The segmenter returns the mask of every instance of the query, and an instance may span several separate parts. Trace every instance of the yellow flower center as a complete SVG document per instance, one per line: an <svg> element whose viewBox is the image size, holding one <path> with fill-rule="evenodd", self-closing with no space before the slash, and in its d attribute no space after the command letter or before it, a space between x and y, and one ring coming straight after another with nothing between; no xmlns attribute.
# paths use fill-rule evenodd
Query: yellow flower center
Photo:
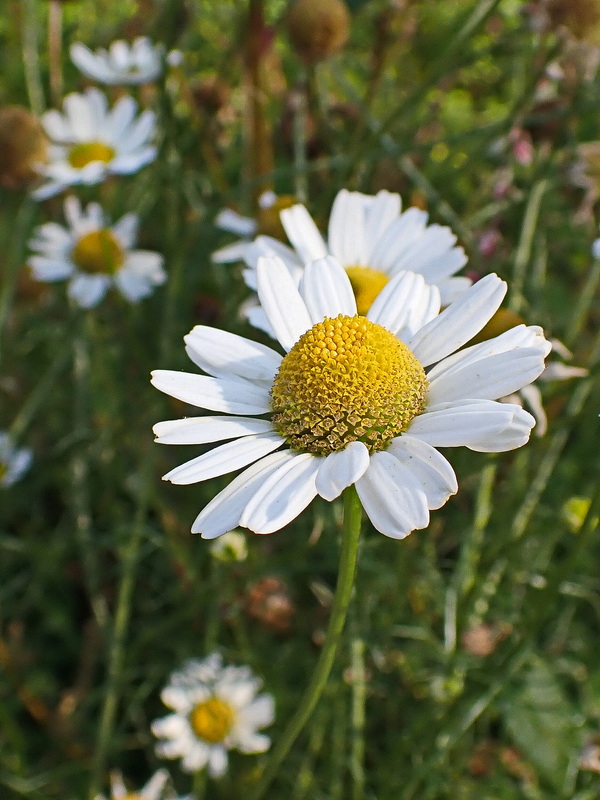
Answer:
<svg viewBox="0 0 600 800"><path fill-rule="evenodd" d="M219 698L213 696L207 700L196 705L192 710L190 716L190 725L199 738L212 744L222 742L231 730L235 716L233 708L227 703Z"/></svg>
<svg viewBox="0 0 600 800"><path fill-rule="evenodd" d="M115 150L108 145L102 142L89 142L75 145L69 150L68 160L71 166L77 169L82 169L90 163L99 161L105 163L111 162L115 155Z"/></svg>
<svg viewBox="0 0 600 800"><path fill-rule="evenodd" d="M356 299L358 315L366 315L375 299L389 280L389 276L382 272L371 268L357 265L345 268L349 279Z"/></svg>
<svg viewBox="0 0 600 800"><path fill-rule="evenodd" d="M362 441L371 452L384 449L392 439L406 429L412 419L424 410L427 381L423 368L407 346L384 328L360 316L351 317L340 315L334 319L327 318L306 332L283 359L270 392L274 425L292 449L323 456L342 450L352 441Z"/></svg>
<svg viewBox="0 0 600 800"><path fill-rule="evenodd" d="M121 800L143 800L142 796L138 794L128 794L121 798Z"/></svg>
<svg viewBox="0 0 600 800"><path fill-rule="evenodd" d="M72 252L72 259L79 269L85 272L94 274L99 273L114 274L125 261L125 252L110 229L100 229L89 233L81 237L77 242Z"/></svg>

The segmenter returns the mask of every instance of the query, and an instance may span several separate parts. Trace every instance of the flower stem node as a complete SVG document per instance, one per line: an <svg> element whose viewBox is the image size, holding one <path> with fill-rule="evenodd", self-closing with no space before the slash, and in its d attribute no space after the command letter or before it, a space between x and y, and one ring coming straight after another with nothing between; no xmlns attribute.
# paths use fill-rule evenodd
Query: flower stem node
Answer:
<svg viewBox="0 0 600 800"><path fill-rule="evenodd" d="M334 319L326 318L306 332L283 359L274 381L271 393L274 425L292 449L324 456L344 449L350 442L362 441L371 453L384 449L391 440L405 430L412 419L423 410L427 383L424 370L406 345L383 327L360 316L351 317L340 314Z"/></svg>

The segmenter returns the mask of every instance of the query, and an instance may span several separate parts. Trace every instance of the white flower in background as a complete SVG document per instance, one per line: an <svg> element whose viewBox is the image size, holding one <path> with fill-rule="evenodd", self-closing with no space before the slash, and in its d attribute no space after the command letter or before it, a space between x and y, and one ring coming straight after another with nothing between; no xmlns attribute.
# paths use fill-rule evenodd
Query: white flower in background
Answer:
<svg viewBox="0 0 600 800"><path fill-rule="evenodd" d="M547 432L548 424L547 416L543 407L541 391L535 383L523 387L516 393L502 399L510 403L519 402L529 408L536 420L535 434L539 437L543 436ZM583 377L589 375L589 369L571 366L558 361L554 360L549 362L539 377L538 382L551 382ZM572 359L572 353L560 341L553 339L549 341L552 347L552 353L556 353L563 361Z"/></svg>
<svg viewBox="0 0 600 800"><path fill-rule="evenodd" d="M156 747L157 756L167 758L181 758L181 768L187 772L197 772L206 767L213 778L225 774L228 764L227 750L235 749L247 754L264 752L271 746L269 737L257 732L274 721L274 701L270 694L256 695L262 684L247 667L223 666L221 656L215 653L201 661L191 660L185 663L182 670L171 674L169 685L161 692L161 700L175 712L153 722L151 730L161 740Z"/></svg>
<svg viewBox="0 0 600 800"><path fill-rule="evenodd" d="M122 40L113 41L108 50L100 48L94 52L85 45L79 42L73 43L70 48L70 57L75 66L87 77L107 85L135 85L152 82L161 75L164 48L160 44L154 45L148 37L138 37L130 44Z"/></svg>
<svg viewBox="0 0 600 800"><path fill-rule="evenodd" d="M143 788L133 793L128 791L124 783L121 772L115 770L111 774L110 778L111 786L111 793L108 800L168 800L172 795L166 795L164 790L170 774L165 770L160 768L152 777ZM107 800L104 795L97 795L95 800Z"/></svg>
<svg viewBox="0 0 600 800"><path fill-rule="evenodd" d="M330 213L327 241L321 234L305 207L297 204L280 212L281 222L293 249L270 236L260 236L243 248L243 258L247 265L244 275L247 285L256 291L256 266L260 256L277 256L284 261L297 286L299 286L307 263L332 255L345 269L351 281L360 314L366 314L377 295L392 277L403 270L422 274L427 283L439 286L443 306L453 301L472 283L467 277L453 277L467 262L463 248L455 246L456 237L448 227L436 224L428 225L428 213L414 206L401 213L401 197L383 190L372 196L343 189L336 196ZM269 332L263 312L258 308L251 308L246 312L252 324Z"/></svg>
<svg viewBox="0 0 600 800"><path fill-rule="evenodd" d="M136 118L137 104L131 96L121 97L109 112L106 97L98 89L90 88L84 94L72 93L64 97L62 114L53 108L42 115L41 122L52 143L47 163L38 168L46 182L32 193L35 200L42 200L59 193L67 187L79 184L89 185L99 183L110 174L132 174L156 158L157 148L150 143L155 131L155 113L146 109Z"/></svg>
<svg viewBox="0 0 600 800"><path fill-rule="evenodd" d="M233 233L241 237L241 239L212 253L211 258L214 263L230 263L244 260L246 249L255 235L269 233L271 237L284 236L284 231L281 225L280 214L281 210L291 207L296 201L291 195L277 196L273 191L266 191L259 196L257 219L246 217L229 208L223 209L217 216L214 223L217 228Z"/></svg>
<svg viewBox="0 0 600 800"><path fill-rule="evenodd" d="M164 283L166 276L163 266L163 256L155 252L134 249L139 218L134 214L127 214L110 227L99 204L90 203L84 211L78 200L72 196L65 198L64 209L69 228L53 223L46 223L36 228L28 247L36 254L30 256L27 262L36 280L49 282L69 280L68 295L80 306L89 308L98 304L111 286L116 287L125 298L132 302L136 302L152 293L155 287Z"/></svg>
<svg viewBox="0 0 600 800"><path fill-rule="evenodd" d="M230 563L241 562L247 559L248 552L245 534L240 531L232 530L212 542L210 550L215 559L224 563Z"/></svg>
<svg viewBox="0 0 600 800"><path fill-rule="evenodd" d="M10 486L20 479L29 468L32 461L32 451L27 448L17 448L12 441L8 433L4 432L0 432L0 487L5 488Z"/></svg>
<svg viewBox="0 0 600 800"><path fill-rule="evenodd" d="M401 272L391 278L364 316L359 316L350 278L330 255L306 265L300 290L281 259L260 258L257 265L258 295L268 322L286 353L284 357L271 348L224 331L198 325L185 338L187 354L208 376L158 369L151 380L158 389L186 403L223 414L156 423L154 431L160 444L201 444L231 440L170 471L164 478L178 484L193 484L249 466L206 506L193 523L192 530L212 539L238 526L266 534L286 526L318 495L330 501L354 483L362 505L377 531L398 539L429 524L429 510L441 507L458 488L451 464L434 448L464 446L480 452L500 452L522 446L528 439L536 420L519 406L494 402L538 378L550 347L540 327L520 325L491 340L460 350L494 315L506 292L506 284L493 274L482 279L442 312L439 289L417 273Z"/></svg>

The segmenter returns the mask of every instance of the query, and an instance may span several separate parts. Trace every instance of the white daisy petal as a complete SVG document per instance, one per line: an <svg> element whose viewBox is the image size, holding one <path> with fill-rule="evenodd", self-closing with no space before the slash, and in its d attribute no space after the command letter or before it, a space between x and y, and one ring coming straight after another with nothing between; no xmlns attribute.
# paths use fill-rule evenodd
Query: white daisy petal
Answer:
<svg viewBox="0 0 600 800"><path fill-rule="evenodd" d="M491 318L499 307L506 293L507 284L494 274L489 274L476 283L455 302L417 332L407 344L423 366L427 366L438 361L452 353L475 336Z"/></svg>
<svg viewBox="0 0 600 800"><path fill-rule="evenodd" d="M157 771L145 785L142 790L141 793L143 800L158 800L159 797L169 777L168 770L162 769Z"/></svg>
<svg viewBox="0 0 600 800"><path fill-rule="evenodd" d="M256 290L256 277L255 273L259 258L264 256L280 258L286 266L293 278L298 271L302 272L302 266L300 261L294 251L286 245L269 236L259 235L252 243L244 244L244 248L243 258L249 268L244 273L248 287Z"/></svg>
<svg viewBox="0 0 600 800"><path fill-rule="evenodd" d="M226 750L222 747L216 746L210 748L209 754L208 767L210 776L214 778L221 777L226 772L228 764L228 758Z"/></svg>
<svg viewBox="0 0 600 800"><path fill-rule="evenodd" d="M209 374L217 377L221 376L232 375L247 379L272 382L281 362L281 356L269 347L228 332L205 326L198 325L193 328L191 332L184 337L187 352L192 361Z"/></svg>
<svg viewBox="0 0 600 800"><path fill-rule="evenodd" d="M544 409L540 390L535 385L530 385L521 388L519 392L520 396L531 411L536 421L535 434L538 436L544 436L547 431L548 423L547 417Z"/></svg>
<svg viewBox="0 0 600 800"><path fill-rule="evenodd" d="M329 249L334 258L343 266L352 266L366 264L364 220L364 195L342 189L336 196L330 214L328 234L328 241Z"/></svg>
<svg viewBox="0 0 600 800"><path fill-rule="evenodd" d="M473 450L485 452L500 452L511 448L506 446L506 442L510 441L514 430L518 443L513 446L518 447L525 443L536 420L519 406L488 400L462 400L455 403L441 403L428 409L410 423L407 433L426 442L435 447L446 447L465 446Z"/></svg>
<svg viewBox="0 0 600 800"><path fill-rule="evenodd" d="M411 272L401 272L390 280L380 293L371 306L367 314L367 318L396 334L405 329L417 330L436 316L439 312L440 305L439 292L436 287L427 285L421 275Z"/></svg>
<svg viewBox="0 0 600 800"><path fill-rule="evenodd" d="M268 391L262 387L257 387L248 381L237 379L216 378L168 370L157 370L152 373L152 384L161 391L184 402L208 410L234 414L249 415L263 414L270 410L270 400Z"/></svg>
<svg viewBox="0 0 600 800"><path fill-rule="evenodd" d="M245 237L255 235L257 228L257 224L255 220L242 216L231 209L223 209L217 216L214 221L215 226L221 229Z"/></svg>
<svg viewBox="0 0 600 800"><path fill-rule="evenodd" d="M257 285L259 298L270 324L283 348L288 351L312 325L309 313L303 300L287 269L279 258L259 258L257 269Z"/></svg>
<svg viewBox="0 0 600 800"><path fill-rule="evenodd" d="M300 514L317 494L315 482L322 460L310 454L307 453L293 456L290 461L286 462L260 486L242 513L239 524L257 533L267 534L279 530Z"/></svg>
<svg viewBox="0 0 600 800"><path fill-rule="evenodd" d="M369 468L356 484L356 489L364 509L372 524L378 531L391 538L406 538L413 530L425 528L429 522L427 496L409 469L390 453L379 452L371 455Z"/></svg>
<svg viewBox="0 0 600 800"><path fill-rule="evenodd" d="M321 322L325 317L335 318L340 313L349 316L355 316L357 312L356 303L353 290L346 272L332 256L327 257L308 263L305 268L300 292L305 302L313 323Z"/></svg>
<svg viewBox="0 0 600 800"><path fill-rule="evenodd" d="M318 494L326 500L331 501L340 495L343 490L357 481L364 473L369 465L369 453L366 445L358 441L349 443L344 450L329 455L324 458L318 472L316 480L316 487Z"/></svg>
<svg viewBox="0 0 600 800"><path fill-rule="evenodd" d="M249 417L219 416L204 416L159 422L154 425L153 430L156 437L155 442L163 444L203 444L260 433L266 433L274 430L272 423L267 420Z"/></svg>
<svg viewBox="0 0 600 800"><path fill-rule="evenodd" d="M240 523L240 517L246 506L262 483L282 465L294 458L289 450L276 452L269 455L253 464L238 476L209 503L198 516L194 522L191 529L192 533L200 533L203 539L213 539L237 527Z"/></svg>
<svg viewBox="0 0 600 800"><path fill-rule="evenodd" d="M186 485L207 480L240 469L270 453L284 444L284 439L276 432L268 433L252 434L218 446L208 452L189 461L175 468L164 475L163 479L179 485Z"/></svg>
<svg viewBox="0 0 600 800"><path fill-rule="evenodd" d="M399 460L413 475L427 496L428 508L437 509L444 505L448 498L459 490L455 473L450 464L435 448L425 442L407 434L404 434L392 440L386 451Z"/></svg>
<svg viewBox="0 0 600 800"><path fill-rule="evenodd" d="M387 229L399 215L401 210L401 200L400 195L383 190L374 197L365 210L364 264L371 264L372 254L379 241Z"/></svg>
<svg viewBox="0 0 600 800"><path fill-rule="evenodd" d="M310 215L304 206L296 205L281 211L280 216L282 224L290 242L298 254L302 262L305 263L325 257L328 253L327 246Z"/></svg>
<svg viewBox="0 0 600 800"><path fill-rule="evenodd" d="M495 400L513 392L536 379L544 369L544 354L534 348L520 348L511 352L495 354L474 363L469 363L461 368L457 367L436 379L431 380L427 393L428 402L432 404L455 401L463 398Z"/></svg>
<svg viewBox="0 0 600 800"><path fill-rule="evenodd" d="M110 278L106 275L94 275L78 274L73 277L69 283L68 292L69 296L79 305L84 308L90 308L95 306L101 301L109 287L110 283Z"/></svg>

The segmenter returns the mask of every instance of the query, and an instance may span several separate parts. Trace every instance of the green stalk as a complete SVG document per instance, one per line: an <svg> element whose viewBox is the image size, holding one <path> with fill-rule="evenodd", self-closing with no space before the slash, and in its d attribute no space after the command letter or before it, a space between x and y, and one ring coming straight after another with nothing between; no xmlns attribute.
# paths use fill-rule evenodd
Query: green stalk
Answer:
<svg viewBox="0 0 600 800"><path fill-rule="evenodd" d="M251 798L257 800L264 796L277 774L278 769L311 716L326 686L334 661L344 626L352 593L357 562L362 512L362 507L354 486L350 486L343 492L344 518L342 529L342 539L337 584L330 619L324 644L310 682L297 706L297 710L282 735Z"/></svg>
<svg viewBox="0 0 600 800"><path fill-rule="evenodd" d="M352 701L351 719L352 731L350 766L352 781L352 800L364 800L365 794L365 752L366 694L365 659L365 644L363 639L357 635L352 639L351 646Z"/></svg>

